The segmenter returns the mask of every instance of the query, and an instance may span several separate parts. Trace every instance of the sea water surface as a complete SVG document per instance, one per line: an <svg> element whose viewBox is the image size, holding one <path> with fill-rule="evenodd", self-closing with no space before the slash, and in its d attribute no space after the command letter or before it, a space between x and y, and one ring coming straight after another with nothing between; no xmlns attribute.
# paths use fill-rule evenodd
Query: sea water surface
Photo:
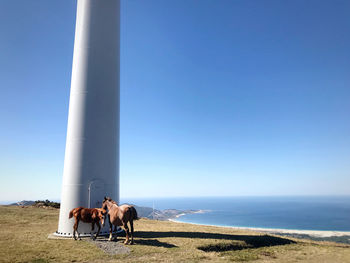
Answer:
<svg viewBox="0 0 350 263"><path fill-rule="evenodd" d="M135 204L141 206L153 207L159 210L168 209L191 210L205 210L201 213L187 214L176 219L175 221L208 225L257 228L291 229L306 230L350 231L350 196L324 196L322 197L213 197L191 198L136 198L122 199L121 201Z"/></svg>

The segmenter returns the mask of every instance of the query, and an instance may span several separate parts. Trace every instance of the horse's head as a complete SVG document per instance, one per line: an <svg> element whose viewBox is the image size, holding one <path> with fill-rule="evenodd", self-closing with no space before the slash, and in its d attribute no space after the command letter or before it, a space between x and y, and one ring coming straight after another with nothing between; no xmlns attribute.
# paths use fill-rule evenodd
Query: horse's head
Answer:
<svg viewBox="0 0 350 263"><path fill-rule="evenodd" d="M102 209L103 209L107 210L109 206L109 205L113 204L117 204L116 202L109 197L104 197L104 199L102 203Z"/></svg>
<svg viewBox="0 0 350 263"><path fill-rule="evenodd" d="M107 209L106 196L102 203L102 209L106 210Z"/></svg>
<svg viewBox="0 0 350 263"><path fill-rule="evenodd" d="M107 214L107 211L104 209L98 209L98 216L100 220L102 226L104 227L105 223L105 219Z"/></svg>
<svg viewBox="0 0 350 263"><path fill-rule="evenodd" d="M112 199L110 198L105 196L103 201L102 204L102 209L107 210L108 209L107 205L107 201L108 202Z"/></svg>

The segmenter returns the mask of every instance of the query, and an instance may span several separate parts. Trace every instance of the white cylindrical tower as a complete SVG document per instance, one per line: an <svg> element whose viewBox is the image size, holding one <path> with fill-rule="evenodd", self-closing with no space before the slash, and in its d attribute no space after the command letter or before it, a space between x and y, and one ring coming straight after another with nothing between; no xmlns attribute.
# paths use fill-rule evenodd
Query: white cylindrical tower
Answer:
<svg viewBox="0 0 350 263"><path fill-rule="evenodd" d="M120 58L120 0L78 0L76 22L74 50L68 121L61 202L58 230L54 235L65 236L72 236L74 219L68 219L69 211L76 207L101 207L104 196L111 196L114 200L119 201L119 84ZM82 235L91 233L91 224L80 223L78 230ZM108 227L108 223L104 230Z"/></svg>

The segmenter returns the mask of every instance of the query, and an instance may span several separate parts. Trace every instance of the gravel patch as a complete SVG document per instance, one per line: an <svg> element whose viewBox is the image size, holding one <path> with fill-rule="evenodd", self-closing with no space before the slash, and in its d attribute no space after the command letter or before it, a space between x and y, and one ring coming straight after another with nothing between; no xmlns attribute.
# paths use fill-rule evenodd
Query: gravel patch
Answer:
<svg viewBox="0 0 350 263"><path fill-rule="evenodd" d="M88 237L87 241L93 244L97 247L104 251L106 253L112 255L121 254L125 254L130 253L130 249L122 244L123 240L115 241L108 241L108 238L100 237L95 240L95 241L89 238Z"/></svg>

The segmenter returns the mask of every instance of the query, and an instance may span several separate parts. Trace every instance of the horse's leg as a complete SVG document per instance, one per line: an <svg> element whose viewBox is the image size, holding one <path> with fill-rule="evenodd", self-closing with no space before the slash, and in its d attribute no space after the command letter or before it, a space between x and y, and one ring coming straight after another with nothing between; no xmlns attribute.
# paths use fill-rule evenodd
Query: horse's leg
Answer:
<svg viewBox="0 0 350 263"><path fill-rule="evenodd" d="M76 229L77 220L75 217L75 222L73 226L73 236L72 236L75 241L76 239L75 231Z"/></svg>
<svg viewBox="0 0 350 263"><path fill-rule="evenodd" d="M76 217L75 223L73 227L73 237L76 241L77 239L75 233L75 232L78 233L78 239L80 239L80 235L78 231L79 219L79 217Z"/></svg>
<svg viewBox="0 0 350 263"><path fill-rule="evenodd" d="M113 237L113 226L110 220L110 216L108 214L108 220L110 228L109 242L110 241L112 241Z"/></svg>
<svg viewBox="0 0 350 263"><path fill-rule="evenodd" d="M93 238L95 241L100 232L101 228L100 222L95 223L97 224L98 228L98 230L95 237Z"/></svg>
<svg viewBox="0 0 350 263"><path fill-rule="evenodd" d="M118 235L118 231L117 233L118 226L116 225L114 226L115 238L114 237L115 241L117 241Z"/></svg>
<svg viewBox="0 0 350 263"><path fill-rule="evenodd" d="M133 244L134 242L133 243L134 230L133 221L131 218L130 222L131 234L131 243L129 244Z"/></svg>
<svg viewBox="0 0 350 263"><path fill-rule="evenodd" d="M129 230L127 223L128 222L124 223L123 221L123 226L125 230L126 234L126 239L124 243L124 244L128 244L129 242L129 233L130 235Z"/></svg>
<svg viewBox="0 0 350 263"><path fill-rule="evenodd" d="M80 219L77 224L77 228L76 231L78 235L78 239L81 240L80 235L80 233L78 231L78 225L80 221Z"/></svg>
<svg viewBox="0 0 350 263"><path fill-rule="evenodd" d="M90 236L91 234L91 239L93 239L93 234L95 222L92 222L92 226Z"/></svg>

